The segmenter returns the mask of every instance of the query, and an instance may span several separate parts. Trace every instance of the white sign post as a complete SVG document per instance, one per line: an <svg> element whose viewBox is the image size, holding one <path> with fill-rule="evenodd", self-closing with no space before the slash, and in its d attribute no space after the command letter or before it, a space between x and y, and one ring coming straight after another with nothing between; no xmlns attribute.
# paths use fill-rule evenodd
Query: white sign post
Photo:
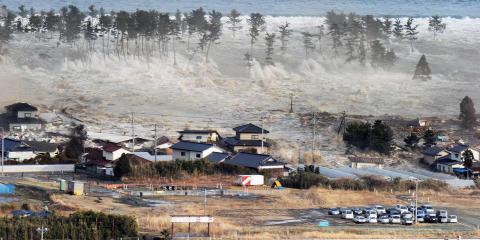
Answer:
<svg viewBox="0 0 480 240"><path fill-rule="evenodd" d="M171 216L171 228L172 236L174 236L174 223L188 223L188 237L190 237L191 223L207 223L208 227L207 236L210 237L210 223L213 223L214 219L214 218L210 216L200 215L195 216L185 215L179 215L175 216Z"/></svg>

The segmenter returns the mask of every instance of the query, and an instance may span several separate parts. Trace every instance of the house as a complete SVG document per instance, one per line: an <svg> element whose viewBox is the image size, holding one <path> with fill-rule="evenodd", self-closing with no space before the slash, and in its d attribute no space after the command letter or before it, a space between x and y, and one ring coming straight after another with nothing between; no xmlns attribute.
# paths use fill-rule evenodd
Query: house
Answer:
<svg viewBox="0 0 480 240"><path fill-rule="evenodd" d="M5 155L9 160L22 161L34 158L39 154L48 154L52 157L57 155L59 151L57 146L59 145L41 141L23 141L12 139L5 138L4 147Z"/></svg>
<svg viewBox="0 0 480 240"><path fill-rule="evenodd" d="M248 152L264 154L264 153L268 152L268 148L272 145L266 141L266 135L270 132L266 130L253 124L249 123L249 124L244 125L233 128L236 133L235 137L228 137L223 140L224 144L234 152Z"/></svg>
<svg viewBox="0 0 480 240"><path fill-rule="evenodd" d="M213 152L223 152L223 150L213 144L205 143L198 143L194 142L180 141L172 146L173 152L173 159L188 160L192 160L204 158L211 154Z"/></svg>
<svg viewBox="0 0 480 240"><path fill-rule="evenodd" d="M479 152L468 145L464 144L456 144L456 145L449 149L450 155L450 157L452 160L461 161L463 162L463 154L466 150L470 150L473 154L474 160L479 160Z"/></svg>
<svg viewBox="0 0 480 240"><path fill-rule="evenodd" d="M144 144L152 141L154 140L149 138L143 137L134 137L126 135L119 135L110 133L100 132L90 132L90 130L87 134L88 138L92 140L95 143L102 146L109 145L117 145L131 150L132 148L132 144L134 144L134 148L136 149L140 149L144 147Z"/></svg>
<svg viewBox="0 0 480 240"><path fill-rule="evenodd" d="M353 168L357 169L364 168L383 168L385 162L384 161L382 158L366 157L349 157L349 159L351 163L350 167Z"/></svg>
<svg viewBox="0 0 480 240"><path fill-rule="evenodd" d="M29 146L35 150L33 151L37 154L49 154L50 157L56 156L59 153L58 144L46 142L47 141L23 141L24 144Z"/></svg>
<svg viewBox="0 0 480 240"><path fill-rule="evenodd" d="M206 159L213 162L217 163L221 163L228 159L230 155L227 153L226 153L213 152L207 156Z"/></svg>
<svg viewBox="0 0 480 240"><path fill-rule="evenodd" d="M471 167L470 169L470 173L472 177L477 177L477 179L480 175L480 162L473 162Z"/></svg>
<svg viewBox="0 0 480 240"><path fill-rule="evenodd" d="M182 141L198 142L207 143L211 143L218 142L221 138L217 131L213 130L184 130L178 132L180 135L179 140Z"/></svg>
<svg viewBox="0 0 480 240"><path fill-rule="evenodd" d="M243 152L239 152L231 158L223 161L224 164L227 164L239 166L255 170L258 172L269 172L273 176L283 176L285 169L285 163L282 162L274 158L270 155L263 154L259 154Z"/></svg>
<svg viewBox="0 0 480 240"><path fill-rule="evenodd" d="M4 151L4 157L7 157L9 152L21 145L22 145L22 141L10 138L5 138L3 139ZM1 148L0 150L1 152Z"/></svg>
<svg viewBox="0 0 480 240"><path fill-rule="evenodd" d="M151 150L141 150L131 153L131 154L148 161L154 162L159 161L169 161L173 160L173 158L171 154L165 154L165 153L161 151L157 151L157 153Z"/></svg>
<svg viewBox="0 0 480 240"><path fill-rule="evenodd" d="M92 174L98 176L114 176L114 162L112 161L106 160L103 156L103 151L102 149L94 148L89 148L85 150L87 151L87 153L83 158L83 160L85 168L87 174Z"/></svg>
<svg viewBox="0 0 480 240"><path fill-rule="evenodd" d="M431 147L429 147L423 151L423 156L424 154L423 161L426 163L430 165L434 164L437 160L450 154L450 153L442 148L435 146Z"/></svg>
<svg viewBox="0 0 480 240"><path fill-rule="evenodd" d="M125 149L120 146L112 144L110 144L103 147L102 157L109 161L113 161L118 159L124 154L130 153L131 152Z"/></svg>
<svg viewBox="0 0 480 240"><path fill-rule="evenodd" d="M37 113L38 109L35 107L26 103L17 103L4 107L7 111L7 121L9 125L9 130L12 131L38 130L43 128L45 122L37 117Z"/></svg>
<svg viewBox="0 0 480 240"><path fill-rule="evenodd" d="M36 157L38 155L33 151L35 150L31 147L22 143L22 144L10 150L7 154L7 159L16 161L21 162L22 162L25 160L31 159Z"/></svg>
<svg viewBox="0 0 480 240"><path fill-rule="evenodd" d="M457 169L464 168L463 164L461 161L453 160L449 157L451 156L446 156L439 159L435 162L435 167L437 171L442 172L454 174L454 169Z"/></svg>

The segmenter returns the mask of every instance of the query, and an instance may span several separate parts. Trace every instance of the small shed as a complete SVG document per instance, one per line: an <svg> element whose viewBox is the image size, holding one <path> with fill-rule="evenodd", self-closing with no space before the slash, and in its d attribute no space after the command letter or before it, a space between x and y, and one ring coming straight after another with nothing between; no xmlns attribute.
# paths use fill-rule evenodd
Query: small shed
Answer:
<svg viewBox="0 0 480 240"><path fill-rule="evenodd" d="M349 159L351 163L351 168L359 169L360 168L383 168L385 162L384 161L382 158L368 157L349 157Z"/></svg>
<svg viewBox="0 0 480 240"><path fill-rule="evenodd" d="M84 195L84 182L76 181L69 181L68 184L68 192L71 194L79 196Z"/></svg>

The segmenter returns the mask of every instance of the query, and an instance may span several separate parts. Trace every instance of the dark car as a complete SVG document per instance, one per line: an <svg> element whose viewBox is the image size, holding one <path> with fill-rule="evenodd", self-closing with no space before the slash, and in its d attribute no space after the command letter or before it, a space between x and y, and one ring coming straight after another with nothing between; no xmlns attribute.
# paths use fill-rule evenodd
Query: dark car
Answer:
<svg viewBox="0 0 480 240"><path fill-rule="evenodd" d="M386 210L386 214L391 215L400 215L400 212L395 208L390 208Z"/></svg>
<svg viewBox="0 0 480 240"><path fill-rule="evenodd" d="M438 221L437 217L432 215L428 215L430 216L426 216L424 219L424 222L429 223L437 223Z"/></svg>

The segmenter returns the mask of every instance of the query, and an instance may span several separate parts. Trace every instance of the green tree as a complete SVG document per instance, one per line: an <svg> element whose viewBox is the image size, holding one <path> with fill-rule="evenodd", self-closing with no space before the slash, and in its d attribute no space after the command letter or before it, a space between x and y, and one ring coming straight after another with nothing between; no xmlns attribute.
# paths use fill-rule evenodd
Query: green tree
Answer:
<svg viewBox="0 0 480 240"><path fill-rule="evenodd" d="M399 40L404 38L404 34L403 32L404 28L402 24L400 19L398 18L396 19L395 20L393 26L393 34L395 38Z"/></svg>
<svg viewBox="0 0 480 240"><path fill-rule="evenodd" d="M129 176L133 174L133 169L129 159L128 160L128 156L125 154L123 154L118 160L114 168L114 172L115 176L120 178L125 176Z"/></svg>
<svg viewBox="0 0 480 240"><path fill-rule="evenodd" d="M232 31L233 37L234 39L235 37L235 33L243 27L239 25L242 21L240 18L241 14L236 9L232 9L230 13L228 15L228 19L226 23L230 25L228 28Z"/></svg>
<svg viewBox="0 0 480 240"><path fill-rule="evenodd" d="M416 133L412 132L410 135L405 138L404 137L404 141L407 147L411 147L409 148L414 149L416 148L418 143L419 143L420 139L417 135Z"/></svg>
<svg viewBox="0 0 480 240"><path fill-rule="evenodd" d="M434 40L436 38L437 34L442 33L444 32L446 28L446 24L442 22L442 18L440 16L436 15L435 15L430 18L429 19L429 25L428 30L433 32L434 36Z"/></svg>
<svg viewBox="0 0 480 240"><path fill-rule="evenodd" d="M274 63L273 58L274 48L273 44L274 46L276 36L275 33L266 33L265 40L266 48L266 52L265 61L267 65L273 65Z"/></svg>
<svg viewBox="0 0 480 240"><path fill-rule="evenodd" d="M419 61L416 66L413 79L427 80L431 79L431 75L430 77L431 71L425 55L422 55Z"/></svg>
<svg viewBox="0 0 480 240"><path fill-rule="evenodd" d="M308 57L310 52L314 49L315 49L315 46L312 40L313 34L308 32L302 32L303 41L303 45L305 50L305 56Z"/></svg>
<svg viewBox="0 0 480 240"><path fill-rule="evenodd" d="M388 125L384 123L380 120L376 120L372 127L372 129L370 135L370 149L386 155L390 155L392 150L393 134L393 130Z"/></svg>
<svg viewBox="0 0 480 240"><path fill-rule="evenodd" d="M472 100L469 96L465 96L461 102L460 105L460 113L459 118L462 122L462 126L469 128L474 126L477 120L476 113L473 101Z"/></svg>
<svg viewBox="0 0 480 240"><path fill-rule="evenodd" d="M292 31L290 28L290 23L288 22L284 22L286 23L282 24L278 27L279 29L280 36L279 36L281 44L281 46L280 48L283 53L285 52L287 48L287 44L292 33Z"/></svg>
<svg viewBox="0 0 480 240"><path fill-rule="evenodd" d="M345 132L343 136L343 140L348 143L361 149L366 149L369 145L369 136L371 125L368 123L354 122L349 124L348 124L345 130Z"/></svg>
<svg viewBox="0 0 480 240"><path fill-rule="evenodd" d="M467 150L463 152L462 156L464 164L464 166L468 169L470 169L472 166L474 158L473 152L471 150L467 149Z"/></svg>
<svg viewBox="0 0 480 240"><path fill-rule="evenodd" d="M69 140L66 145L65 150L65 156L71 159L78 160L79 160L82 155L84 152L84 143L87 138L87 134L84 125L78 125L73 128L72 128L70 133Z"/></svg>
<svg viewBox="0 0 480 240"><path fill-rule="evenodd" d="M265 18L262 14L258 13L251 13L249 19L247 19L247 22L250 26L249 30L250 44L250 50L249 57L252 58L253 56L253 46L261 32L265 30ZM250 61L252 60L251 58Z"/></svg>
<svg viewBox="0 0 480 240"><path fill-rule="evenodd" d="M435 132L431 129L429 129L424 133L423 137L424 141L424 145L428 147L435 145L436 145L437 140L437 136Z"/></svg>
<svg viewBox="0 0 480 240"><path fill-rule="evenodd" d="M413 18L411 17L410 16L407 20L406 25L405 23L404 27L406 31L405 35L410 42L411 51L413 52L414 48L414 43L418 38L417 36L419 32L417 31L418 25L415 25L413 22Z"/></svg>

